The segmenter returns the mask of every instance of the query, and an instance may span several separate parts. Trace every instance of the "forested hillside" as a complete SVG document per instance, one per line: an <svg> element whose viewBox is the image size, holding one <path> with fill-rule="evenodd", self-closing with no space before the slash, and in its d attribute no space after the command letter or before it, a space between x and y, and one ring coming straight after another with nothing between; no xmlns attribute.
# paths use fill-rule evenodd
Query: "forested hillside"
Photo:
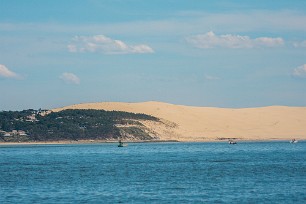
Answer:
<svg viewBox="0 0 306 204"><path fill-rule="evenodd" d="M43 111L37 111L30 109L32 110L16 111L4 111L0 112L0 135L2 141L54 141L61 140L100 139L105 140L131 137L134 139L145 140L149 140L154 138L146 128L142 125L141 121L148 120L157 122L160 120L155 117L143 114L139 114L117 111L91 110L64 110L59 112Z"/></svg>

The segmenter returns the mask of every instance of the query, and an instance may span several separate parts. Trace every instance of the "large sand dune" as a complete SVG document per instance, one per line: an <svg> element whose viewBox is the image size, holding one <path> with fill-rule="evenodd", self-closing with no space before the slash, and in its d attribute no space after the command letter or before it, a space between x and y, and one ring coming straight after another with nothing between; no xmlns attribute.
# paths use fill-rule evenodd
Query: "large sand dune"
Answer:
<svg viewBox="0 0 306 204"><path fill-rule="evenodd" d="M235 109L223 108L195 107L169 104L165 103L157 102L129 103L111 102L104 102L100 103L89 103L73 105L52 110L59 111L65 109L94 109L113 110L148 114L162 119L163 123L149 122L143 123L153 131L163 140L195 141L216 140L222 138L237 138L245 140L268 140L272 139L287 140L294 138L299 139L306 139L306 107L296 107L274 106L258 108L249 108Z"/></svg>

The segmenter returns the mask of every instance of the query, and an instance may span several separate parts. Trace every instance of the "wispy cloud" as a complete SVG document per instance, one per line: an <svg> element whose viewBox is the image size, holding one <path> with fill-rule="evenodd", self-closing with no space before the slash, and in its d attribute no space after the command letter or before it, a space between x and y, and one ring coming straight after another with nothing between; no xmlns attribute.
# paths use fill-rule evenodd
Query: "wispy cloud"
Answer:
<svg viewBox="0 0 306 204"><path fill-rule="evenodd" d="M305 64L303 65L302 65L298 67L293 70L292 75L295 77L302 78L306 78L306 64Z"/></svg>
<svg viewBox="0 0 306 204"><path fill-rule="evenodd" d="M4 65L0 64L0 77L6 78L10 78L19 79L22 77L9 69Z"/></svg>
<svg viewBox="0 0 306 204"><path fill-rule="evenodd" d="M306 48L306 40L299 42L294 42L293 45L294 47L299 48Z"/></svg>
<svg viewBox="0 0 306 204"><path fill-rule="evenodd" d="M244 36L228 34L222 35L217 35L213 32L211 31L207 33L191 36L186 38L186 41L196 47L205 49L210 48L247 48L268 47L276 47L283 46L285 41L281 38L277 38L261 37L253 39L248 36Z"/></svg>
<svg viewBox="0 0 306 204"><path fill-rule="evenodd" d="M144 44L134 45L129 45L120 40L115 40L110 38L103 35L97 35L93 36L77 36L73 39L73 43L69 44L68 47L69 52L99 52L105 54L137 54L152 53L155 51L149 46Z"/></svg>
<svg viewBox="0 0 306 204"><path fill-rule="evenodd" d="M220 78L215 76L207 75L205 75L204 78L206 80L219 80Z"/></svg>
<svg viewBox="0 0 306 204"><path fill-rule="evenodd" d="M63 80L65 83L72 84L80 84L80 80L79 77L72 73L64 72L66 73L62 73L59 78Z"/></svg>
<svg viewBox="0 0 306 204"><path fill-rule="evenodd" d="M142 36L150 34L159 35L171 34L172 35L184 35L192 33L198 33L203 32L203 28L210 28L213 30L217 30L220 32L229 32L231 33L260 31L267 30L272 30L277 33L288 30L292 32L305 32L306 28L305 24L306 20L306 14L291 10L252 10L228 12L222 13L202 12L186 10L187 11L174 12L170 14L179 20L165 18L160 20L147 20L127 21L109 24L110 23L98 23L68 24L46 23L18 23L0 22L0 30L17 32L18 31L32 31L49 32L51 31L59 33L63 32L68 33L96 33L102 30L106 33L111 35L122 34L123 29L125 34L137 36Z"/></svg>

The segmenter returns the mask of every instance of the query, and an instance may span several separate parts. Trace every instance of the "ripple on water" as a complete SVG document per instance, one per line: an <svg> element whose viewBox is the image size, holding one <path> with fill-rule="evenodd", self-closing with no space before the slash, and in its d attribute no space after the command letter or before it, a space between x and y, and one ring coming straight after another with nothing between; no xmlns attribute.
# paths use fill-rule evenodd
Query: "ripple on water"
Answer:
<svg viewBox="0 0 306 204"><path fill-rule="evenodd" d="M156 203L191 203L212 202L223 203L305 203L306 199L306 143L301 142L295 145L283 142L249 143L245 142L232 146L225 143L142 143L131 144L126 148L118 148L113 144L59 145L43 145L20 147L21 146L0 147L0 175L0 203L31 203L35 202L56 203L70 203L75 202L94 203L98 202L109 203L141 203L145 202Z"/></svg>

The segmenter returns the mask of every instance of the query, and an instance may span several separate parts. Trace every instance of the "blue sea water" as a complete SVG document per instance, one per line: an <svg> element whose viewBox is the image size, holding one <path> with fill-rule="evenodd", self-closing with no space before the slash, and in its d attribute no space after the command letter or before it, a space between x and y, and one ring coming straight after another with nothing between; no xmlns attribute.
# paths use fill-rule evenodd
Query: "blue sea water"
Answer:
<svg viewBox="0 0 306 204"><path fill-rule="evenodd" d="M0 203L155 203L306 203L306 142L300 142L292 145L288 142L242 142L235 145L230 145L226 143L130 143L128 147L118 148L116 144L84 144L62 145L32 145L0 146Z"/></svg>

